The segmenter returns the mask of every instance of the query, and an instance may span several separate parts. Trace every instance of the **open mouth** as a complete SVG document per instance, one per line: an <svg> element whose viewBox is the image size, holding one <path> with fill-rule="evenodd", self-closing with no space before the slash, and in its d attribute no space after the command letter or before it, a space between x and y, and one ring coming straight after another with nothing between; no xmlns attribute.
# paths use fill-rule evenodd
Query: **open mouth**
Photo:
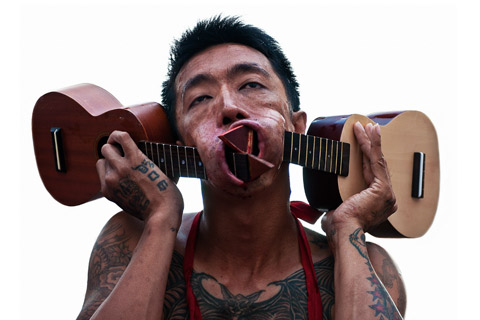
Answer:
<svg viewBox="0 0 480 320"><path fill-rule="evenodd" d="M274 165L258 157L259 153L260 153L257 133L252 128L242 125L243 126L236 127L220 135L219 138L225 143L225 155L226 161L231 172L239 179L245 182L251 181L257 178L262 174L273 167Z"/></svg>

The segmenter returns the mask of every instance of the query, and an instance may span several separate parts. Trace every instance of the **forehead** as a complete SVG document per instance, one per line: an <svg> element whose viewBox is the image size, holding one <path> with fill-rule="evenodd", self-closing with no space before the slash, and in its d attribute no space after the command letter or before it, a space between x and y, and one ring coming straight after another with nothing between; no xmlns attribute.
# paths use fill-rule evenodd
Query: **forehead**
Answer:
<svg viewBox="0 0 480 320"><path fill-rule="evenodd" d="M177 93L181 92L183 84L193 77L199 74L203 74L222 75L235 65L244 64L254 64L264 69L272 75L276 75L268 59L260 52L252 48L242 45L229 43L212 46L193 56L182 68L176 78L176 91Z"/></svg>

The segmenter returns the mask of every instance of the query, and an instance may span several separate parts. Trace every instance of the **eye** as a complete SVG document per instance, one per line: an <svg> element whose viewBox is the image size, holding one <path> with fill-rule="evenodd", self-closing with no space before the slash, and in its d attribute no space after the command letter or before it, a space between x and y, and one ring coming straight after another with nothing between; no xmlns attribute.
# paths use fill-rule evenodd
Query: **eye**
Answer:
<svg viewBox="0 0 480 320"><path fill-rule="evenodd" d="M246 89L255 89L264 88L264 86L257 82L249 82L245 84L241 87L241 89L245 88Z"/></svg>
<svg viewBox="0 0 480 320"><path fill-rule="evenodd" d="M204 95L202 96L200 96L194 99L190 105L190 107L192 107L201 103L202 103L211 98L210 96Z"/></svg>

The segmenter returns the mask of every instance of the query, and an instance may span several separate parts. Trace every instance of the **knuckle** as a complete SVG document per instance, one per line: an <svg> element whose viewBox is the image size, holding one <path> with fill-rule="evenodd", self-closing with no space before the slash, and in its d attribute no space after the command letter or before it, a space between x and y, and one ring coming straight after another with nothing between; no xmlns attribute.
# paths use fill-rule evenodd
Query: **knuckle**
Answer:
<svg viewBox="0 0 480 320"><path fill-rule="evenodd" d="M383 155L383 153L380 158L376 161L377 165L384 169L388 168L387 167L386 161Z"/></svg>
<svg viewBox="0 0 480 320"><path fill-rule="evenodd" d="M118 179L115 174L115 176L111 174L107 174L104 179L105 183L105 187L108 187L108 189L112 188L116 186L118 182Z"/></svg>

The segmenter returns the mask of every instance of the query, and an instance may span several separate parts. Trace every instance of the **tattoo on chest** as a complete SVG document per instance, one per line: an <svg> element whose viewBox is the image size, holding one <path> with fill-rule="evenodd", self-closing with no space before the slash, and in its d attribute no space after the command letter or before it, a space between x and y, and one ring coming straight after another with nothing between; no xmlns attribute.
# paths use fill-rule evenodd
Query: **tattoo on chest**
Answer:
<svg viewBox="0 0 480 320"><path fill-rule="evenodd" d="M244 295L234 293L212 276L206 273L192 273L192 287L204 319L308 319L308 300L304 272L302 268L283 280L273 281L264 289ZM187 305L185 297L185 286L181 267L184 259L175 251L167 289L164 310L167 319L180 319L183 315L183 320L187 315ZM333 289L333 258L329 257L314 264L315 269L320 289L324 311L324 319L329 319L334 300ZM219 289L217 294L212 294L206 287L206 283L215 284ZM275 292L267 298L263 297L267 290Z"/></svg>

